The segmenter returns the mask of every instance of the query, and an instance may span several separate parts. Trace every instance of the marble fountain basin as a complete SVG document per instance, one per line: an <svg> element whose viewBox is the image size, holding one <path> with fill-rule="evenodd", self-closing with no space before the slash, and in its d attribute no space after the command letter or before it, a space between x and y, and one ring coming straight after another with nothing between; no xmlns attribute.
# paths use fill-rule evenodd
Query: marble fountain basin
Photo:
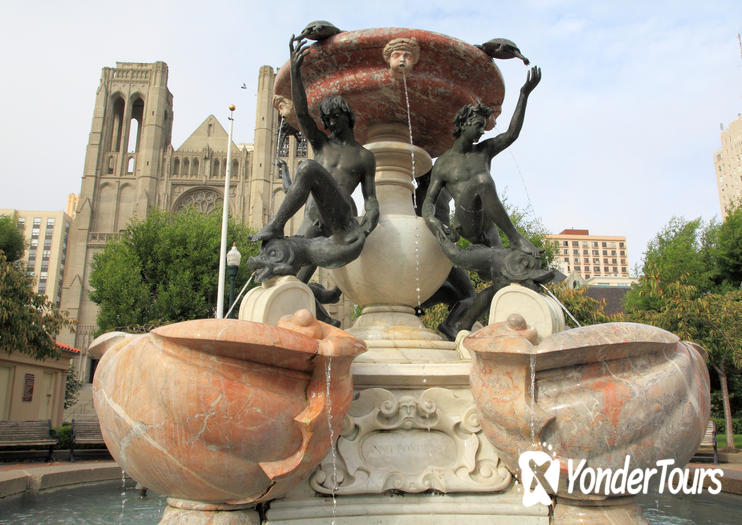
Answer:
<svg viewBox="0 0 742 525"><path fill-rule="evenodd" d="M217 319L194 320L160 327L145 335L107 334L95 346L106 346L93 381L94 402L108 450L126 472L152 491L167 495L171 506L193 508L182 502L217 505L248 505L280 496L309 474L330 451L330 424L336 437L352 399L353 389L349 367L353 358L366 350L363 342L340 330L315 320L309 311L303 310L273 326L246 321Z"/></svg>
<svg viewBox="0 0 742 525"><path fill-rule="evenodd" d="M703 436L710 412L709 376L701 348L659 328L635 323L612 323L588 326L556 333L538 342L536 334L519 314L513 314L506 321L489 326L467 337L462 344L474 354L470 379L473 395L481 413L483 431L499 452L510 471L520 476L519 455L526 450L541 450L558 460L561 472L557 494L567 497L568 460L577 466L583 458L589 467L615 470L624 467L626 457L630 455L630 468L653 468L658 460L675 459L675 467L683 467L693 455ZM602 498L604 488L596 483L591 493L579 496Z"/></svg>

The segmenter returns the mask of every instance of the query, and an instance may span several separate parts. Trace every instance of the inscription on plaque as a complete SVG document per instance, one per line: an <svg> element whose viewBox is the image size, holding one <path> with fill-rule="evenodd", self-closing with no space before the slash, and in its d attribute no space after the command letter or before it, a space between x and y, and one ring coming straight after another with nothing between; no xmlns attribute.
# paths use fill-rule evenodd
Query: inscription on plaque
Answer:
<svg viewBox="0 0 742 525"><path fill-rule="evenodd" d="M436 467L443 468L449 466L457 451L456 445L450 436L438 431L414 430L394 430L390 431L380 431L369 434L364 440L361 446L361 452L367 464L372 466L385 467L393 464L399 471L412 474L420 472L430 467Z"/></svg>

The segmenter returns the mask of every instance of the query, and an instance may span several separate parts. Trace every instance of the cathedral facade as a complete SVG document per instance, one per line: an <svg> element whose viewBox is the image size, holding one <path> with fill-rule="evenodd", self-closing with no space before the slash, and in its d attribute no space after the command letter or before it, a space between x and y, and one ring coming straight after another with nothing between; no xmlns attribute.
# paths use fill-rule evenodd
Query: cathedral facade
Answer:
<svg viewBox="0 0 742 525"><path fill-rule="evenodd" d="M168 67L164 62L146 63L117 62L116 67L104 67L96 96L78 203L69 234L69 250L64 274L61 307L79 322L76 332L60 336L60 340L83 351L79 371L79 378L89 381L92 371L90 360L85 358L86 350L96 331L97 306L89 299L89 281L92 258L134 218L143 219L151 209L177 210L191 206L206 212L222 205L227 163L227 132L214 116L210 115L176 151L171 144L173 117L173 97L168 88ZM268 65L259 69L256 121L253 144L232 145L229 205L231 216L256 230L266 223L280 204L284 194L275 161L279 155L286 161L292 174L300 161L313 155L304 138L292 136L283 138L278 145L279 114L273 105L274 69ZM328 312L347 326L353 306L346 298L336 305L328 305ZM300 211L286 226L286 235L295 232L303 215ZM327 276L320 269L315 279L327 284Z"/></svg>

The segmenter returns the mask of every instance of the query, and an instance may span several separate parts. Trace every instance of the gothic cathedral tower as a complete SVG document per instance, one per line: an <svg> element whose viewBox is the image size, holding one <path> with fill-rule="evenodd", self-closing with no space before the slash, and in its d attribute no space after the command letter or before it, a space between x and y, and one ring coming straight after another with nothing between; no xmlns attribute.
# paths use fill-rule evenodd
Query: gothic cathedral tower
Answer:
<svg viewBox="0 0 742 525"><path fill-rule="evenodd" d="M164 154L171 141L173 109L173 98L167 86L168 69L164 61L149 64L117 62L115 68L104 68L97 92L89 141L87 146L80 195L74 221L70 233L69 259L64 278L62 306L78 323L76 334L67 334L65 342L79 348L86 348L96 329L96 306L88 297L90 263L94 254L101 250L109 238L125 228L131 217L144 218L156 204L157 190Z"/></svg>

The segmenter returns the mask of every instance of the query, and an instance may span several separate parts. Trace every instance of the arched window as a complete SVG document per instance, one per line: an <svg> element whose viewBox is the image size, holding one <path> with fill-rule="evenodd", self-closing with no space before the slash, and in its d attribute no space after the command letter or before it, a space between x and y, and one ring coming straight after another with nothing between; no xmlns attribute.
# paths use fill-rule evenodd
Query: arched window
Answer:
<svg viewBox="0 0 742 525"><path fill-rule="evenodd" d="M219 178L219 168L220 164L218 159L213 160L212 178Z"/></svg>
<svg viewBox="0 0 742 525"><path fill-rule="evenodd" d="M179 175L180 165L180 160L176 157L173 161L172 175L174 176L178 176Z"/></svg>
<svg viewBox="0 0 742 525"><path fill-rule="evenodd" d="M120 150L121 144L121 138L123 129L124 113L124 101L120 96L116 96L112 105L113 119L110 138L110 150L116 152Z"/></svg>
<svg viewBox="0 0 742 525"><path fill-rule="evenodd" d="M238 173L239 164L238 160L233 160L232 163L231 173L231 177L234 178L239 176Z"/></svg>
<svg viewBox="0 0 742 525"><path fill-rule="evenodd" d="M199 174L199 160L197 157L192 159L191 170L190 174L191 178L197 178Z"/></svg>
<svg viewBox="0 0 742 525"><path fill-rule="evenodd" d="M133 103L129 130L127 152L137 152L139 147L140 135L143 118L144 103L141 98L136 98Z"/></svg>
<svg viewBox="0 0 742 525"><path fill-rule="evenodd" d="M181 175L183 178L188 177L190 168L189 165L189 161L188 157L183 159Z"/></svg>

